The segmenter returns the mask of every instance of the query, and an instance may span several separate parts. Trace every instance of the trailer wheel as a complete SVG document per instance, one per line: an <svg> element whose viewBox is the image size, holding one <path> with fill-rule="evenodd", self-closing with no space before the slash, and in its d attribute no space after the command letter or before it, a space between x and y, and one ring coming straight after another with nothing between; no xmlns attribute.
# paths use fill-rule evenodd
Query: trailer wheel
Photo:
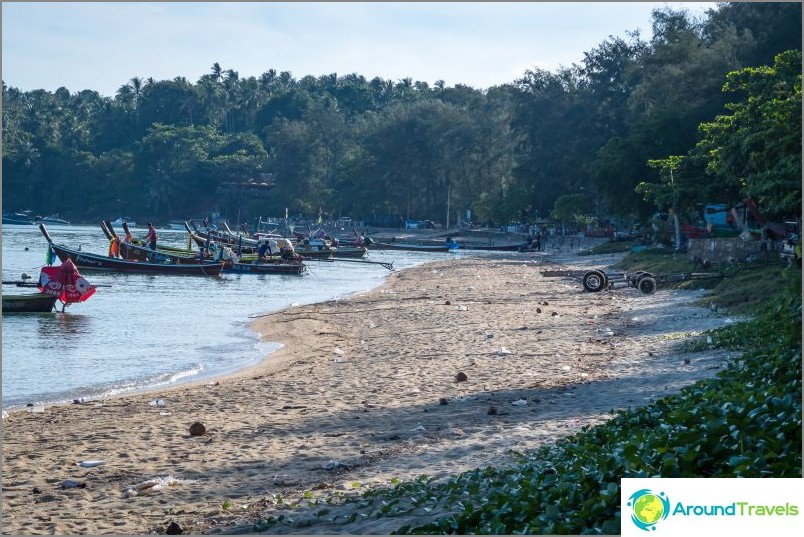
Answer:
<svg viewBox="0 0 804 537"><path fill-rule="evenodd" d="M607 279L604 273L598 270L593 270L584 274L582 281L584 289L590 292L598 292L604 289L607 283Z"/></svg>
<svg viewBox="0 0 804 537"><path fill-rule="evenodd" d="M645 294L650 294L654 292L656 288L656 281L653 277L649 276L644 276L638 281L638 286L639 290Z"/></svg>

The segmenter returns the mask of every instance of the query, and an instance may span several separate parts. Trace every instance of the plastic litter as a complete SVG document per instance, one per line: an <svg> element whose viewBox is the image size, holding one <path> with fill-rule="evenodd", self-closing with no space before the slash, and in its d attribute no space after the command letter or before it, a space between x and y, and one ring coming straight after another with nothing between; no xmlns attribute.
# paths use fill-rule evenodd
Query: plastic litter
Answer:
<svg viewBox="0 0 804 537"><path fill-rule="evenodd" d="M166 403L163 399L155 399L157 400L150 401L149 404L151 406L164 407Z"/></svg>
<svg viewBox="0 0 804 537"><path fill-rule="evenodd" d="M335 347L334 350L335 353L339 355L343 355L344 353L344 351L338 347Z"/></svg>
<svg viewBox="0 0 804 537"><path fill-rule="evenodd" d="M96 467L105 464L105 461L101 460L88 460L86 461L82 461L78 463L75 463L79 466L88 468L91 467Z"/></svg>
<svg viewBox="0 0 804 537"><path fill-rule="evenodd" d="M153 478L133 486L124 493L124 497L131 497L140 495L149 494L163 490L168 487L177 485L194 483L196 480L180 480L169 475L169 476Z"/></svg>
<svg viewBox="0 0 804 537"><path fill-rule="evenodd" d="M499 349L500 350L495 351L495 354L499 356L510 354L513 353L505 347L504 346Z"/></svg>
<svg viewBox="0 0 804 537"><path fill-rule="evenodd" d="M325 470L330 471L348 467L345 463L333 459L324 464L323 467Z"/></svg>
<svg viewBox="0 0 804 537"><path fill-rule="evenodd" d="M524 406L528 405L528 403L527 399L521 399L513 401L510 403L515 406Z"/></svg>
<svg viewBox="0 0 804 537"><path fill-rule="evenodd" d="M5 419L9 417L7 411L3 410L2 413L2 419Z"/></svg>
<svg viewBox="0 0 804 537"><path fill-rule="evenodd" d="M31 406L33 407L28 407L28 412L33 413L44 413L45 411L45 407L43 406Z"/></svg>

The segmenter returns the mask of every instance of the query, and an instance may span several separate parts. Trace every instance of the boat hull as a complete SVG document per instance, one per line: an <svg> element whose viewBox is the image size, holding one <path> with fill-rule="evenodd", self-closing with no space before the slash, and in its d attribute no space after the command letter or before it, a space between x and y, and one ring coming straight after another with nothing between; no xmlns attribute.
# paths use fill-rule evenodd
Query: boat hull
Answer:
<svg viewBox="0 0 804 537"><path fill-rule="evenodd" d="M301 263L234 263L224 265L223 273L244 274L278 274L301 275L305 272L305 265Z"/></svg>
<svg viewBox="0 0 804 537"><path fill-rule="evenodd" d="M44 293L39 293L35 294L15 295L2 295L2 313L44 313L52 311L58 298Z"/></svg>
<svg viewBox="0 0 804 537"><path fill-rule="evenodd" d="M75 250L51 243L51 247L62 262L70 258L75 265L85 271L104 272L113 272L151 274L216 276L221 273L224 263L180 264L166 264L128 261Z"/></svg>
<svg viewBox="0 0 804 537"><path fill-rule="evenodd" d="M154 251L148 248L124 242L120 242L119 246L120 250L120 255L124 260L142 262L147 262L150 256L150 261L159 264L167 263L176 264L197 264L211 261L201 259L188 250L183 254L163 249L159 247Z"/></svg>
<svg viewBox="0 0 804 537"><path fill-rule="evenodd" d="M397 250L410 251L433 252L448 252L452 250L451 246L443 245L444 246L436 245L421 245L401 243L393 243L373 242L370 247L370 249L377 250Z"/></svg>
<svg viewBox="0 0 804 537"><path fill-rule="evenodd" d="M533 246L528 246L527 244L513 245L501 245L497 246L491 245L492 246L484 245L463 245L462 243L461 248L463 250L490 251L519 252L532 252L539 251Z"/></svg>

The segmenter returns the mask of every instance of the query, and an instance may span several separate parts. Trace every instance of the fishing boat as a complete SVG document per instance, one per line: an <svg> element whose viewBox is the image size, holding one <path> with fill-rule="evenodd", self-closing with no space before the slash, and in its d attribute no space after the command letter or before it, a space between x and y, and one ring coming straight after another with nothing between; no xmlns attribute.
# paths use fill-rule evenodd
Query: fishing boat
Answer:
<svg viewBox="0 0 804 537"><path fill-rule="evenodd" d="M145 253L153 251L145 247L144 242L138 239L129 242L119 239L110 221L101 221L101 227L108 240L112 240L114 238L118 238L118 243L121 255L124 259L146 261L148 257L142 250L138 253L132 250L127 252L127 256L122 254L125 243L143 248ZM184 258L193 258L198 259L198 253L189 249L157 244L157 252ZM124 232L128 235L132 235L127 223L123 223ZM164 262L168 259L162 259L157 262Z"/></svg>
<svg viewBox="0 0 804 537"><path fill-rule="evenodd" d="M200 247L205 248L209 248L213 243L217 243L221 247L227 246L240 253L257 253L258 241L247 237L243 235L235 235L229 232L220 232L207 228L206 231L200 231L193 221L185 222L185 227L193 241Z"/></svg>
<svg viewBox="0 0 804 537"><path fill-rule="evenodd" d="M39 292L39 293L24 294L18 295L8 295L4 293L2 296L2 313L44 313L53 311L58 297Z"/></svg>
<svg viewBox="0 0 804 537"><path fill-rule="evenodd" d="M223 273L250 274L278 274L301 275L306 273L306 266L301 262L267 262L263 263L233 262L224 264Z"/></svg>
<svg viewBox="0 0 804 537"><path fill-rule="evenodd" d="M122 241L119 244L119 254L121 258L129 261L148 262L164 264L187 264L212 263L211 257L204 258L197 252L178 253L165 250L158 248L154 250L144 246L128 242Z"/></svg>
<svg viewBox="0 0 804 537"><path fill-rule="evenodd" d="M539 250L533 245L524 244L510 245L470 245L462 243L460 247L462 250L483 251L493 251L516 252L534 252Z"/></svg>
<svg viewBox="0 0 804 537"><path fill-rule="evenodd" d="M39 228L49 243L50 247L62 262L70 258L75 265L87 271L116 272L126 273L216 276L220 274L223 268L223 262L215 263L182 264L129 261L103 255L85 252L53 243L44 224L39 224Z"/></svg>
<svg viewBox="0 0 804 537"><path fill-rule="evenodd" d="M370 245L370 249L383 250L401 250L408 251L431 252L449 252L458 248L459 247L458 243L428 244L399 243L395 242L389 243L375 241Z"/></svg>

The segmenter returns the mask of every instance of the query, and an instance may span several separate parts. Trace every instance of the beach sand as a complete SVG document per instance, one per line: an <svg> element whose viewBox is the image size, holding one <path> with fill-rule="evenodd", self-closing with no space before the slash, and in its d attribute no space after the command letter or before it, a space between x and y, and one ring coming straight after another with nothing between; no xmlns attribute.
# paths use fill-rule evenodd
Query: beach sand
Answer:
<svg viewBox="0 0 804 537"><path fill-rule="evenodd" d="M13 411L3 420L2 521L3 534L163 534L171 521L180 524L186 533L230 533L255 518L285 511L275 502L279 493L287 504L312 489L360 491L425 474L442 477L473 468L514 463L512 451L525 451L574 433L586 425L606 421L614 409L644 405L697 380L713 376L729 358L720 350L684 355L679 345L701 331L729 323L726 315L690 305L701 292L660 290L649 296L631 288L585 293L578 278L543 277L540 269L579 269L608 266L620 257L540 254L503 254L483 259L453 258L393 273L382 287L347 299L297 307L256 319L252 327L266 340L284 344L259 366L225 378L149 393L44 408L44 413ZM405 520L372 520L336 525L306 521L303 533L389 533ZM203 422L207 434L194 437L187 431L194 422ZM77 462L103 460L103 465L82 468ZM160 398L164 406L149 404Z"/></svg>

